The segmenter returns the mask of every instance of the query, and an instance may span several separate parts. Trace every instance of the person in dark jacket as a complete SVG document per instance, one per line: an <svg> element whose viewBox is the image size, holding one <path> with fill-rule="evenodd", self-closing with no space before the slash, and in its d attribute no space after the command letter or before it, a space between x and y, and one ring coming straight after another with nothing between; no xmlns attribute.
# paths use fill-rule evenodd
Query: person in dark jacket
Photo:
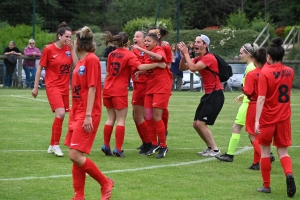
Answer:
<svg viewBox="0 0 300 200"><path fill-rule="evenodd" d="M13 74L15 70L17 62L17 56L21 56L22 55L20 51L16 46L14 41L10 41L9 44L9 46L5 48L4 53L7 57L8 58L4 59L4 66L5 71L4 76L4 87L11 87L12 85Z"/></svg>

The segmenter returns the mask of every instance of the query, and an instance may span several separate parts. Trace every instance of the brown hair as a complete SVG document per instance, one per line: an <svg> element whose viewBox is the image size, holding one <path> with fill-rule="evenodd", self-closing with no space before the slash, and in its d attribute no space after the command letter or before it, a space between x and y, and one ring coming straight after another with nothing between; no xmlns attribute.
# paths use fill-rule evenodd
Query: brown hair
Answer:
<svg viewBox="0 0 300 200"><path fill-rule="evenodd" d="M102 38L104 41L106 46L110 43L119 47L126 47L129 41L128 35L124 32L120 32L116 35L112 35L112 33L108 31L105 31L103 36Z"/></svg>
<svg viewBox="0 0 300 200"><path fill-rule="evenodd" d="M90 52L95 52L96 48L96 46L93 40L93 34L90 28L86 26L83 27L83 28L76 32L77 43L76 50L79 52L83 51Z"/></svg>
<svg viewBox="0 0 300 200"><path fill-rule="evenodd" d="M70 31L70 32L72 31L70 27L68 27L66 22L62 22L59 26L58 31L57 29L56 40L54 41L58 41L60 36L64 35L66 31Z"/></svg>

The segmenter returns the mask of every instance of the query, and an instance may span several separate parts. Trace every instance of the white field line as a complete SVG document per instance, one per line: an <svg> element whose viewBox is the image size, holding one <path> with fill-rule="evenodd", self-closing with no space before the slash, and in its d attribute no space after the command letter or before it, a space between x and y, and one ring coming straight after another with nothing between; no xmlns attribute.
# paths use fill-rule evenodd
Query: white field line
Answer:
<svg viewBox="0 0 300 200"><path fill-rule="evenodd" d="M28 97L16 95L11 95L12 97L26 99L34 100L35 101L48 102L48 100L36 99L32 97Z"/></svg>
<svg viewBox="0 0 300 200"><path fill-rule="evenodd" d="M104 174L118 173L131 172L148 170L161 168L172 167L176 167L185 165L189 165L202 163L214 160L218 160L216 158L212 157L204 159L203 159L187 162L183 162L174 164L158 165L151 166L138 168L126 169L119 170L103 171ZM59 178L70 177L73 175L69 174L64 174L66 175L57 175L38 177L32 176L28 177L16 178L8 178L0 179L0 181L18 181L29 180L42 179ZM251 147L245 147L235 152L235 155L243 153L252 149L254 149Z"/></svg>

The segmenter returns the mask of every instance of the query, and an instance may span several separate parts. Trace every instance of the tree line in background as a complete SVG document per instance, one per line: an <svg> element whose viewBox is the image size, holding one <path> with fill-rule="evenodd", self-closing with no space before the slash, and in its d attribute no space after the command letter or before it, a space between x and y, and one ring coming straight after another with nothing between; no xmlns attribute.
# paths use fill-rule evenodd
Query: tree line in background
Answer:
<svg viewBox="0 0 300 200"><path fill-rule="evenodd" d="M36 24L44 30L55 32L58 26L62 21L66 21L71 28L75 30L85 25L91 25L99 27L99 30L111 30L117 32L122 30L127 22L133 19L144 17L149 18L158 16L161 18L170 19L175 30L177 27L178 6L180 9L180 29L202 29L212 26L222 26L226 25L226 20L230 14L240 12L246 15L248 20L252 21L259 15L263 18L267 19L277 27L291 25L298 25L300 21L300 7L299 0L204 0L198 1L180 0L180 6L178 4L179 0L149 0L145 1L135 0L90 0L86 1L78 0L65 0L61 1L57 0L2 0L0 4L0 21L5 21L10 25L14 26L20 24L32 25L33 2L36 1Z"/></svg>

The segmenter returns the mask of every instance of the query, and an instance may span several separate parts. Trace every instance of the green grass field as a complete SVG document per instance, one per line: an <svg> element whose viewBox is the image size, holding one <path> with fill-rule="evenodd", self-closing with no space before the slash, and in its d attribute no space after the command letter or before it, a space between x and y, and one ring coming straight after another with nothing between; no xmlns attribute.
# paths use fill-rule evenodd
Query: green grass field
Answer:
<svg viewBox="0 0 300 200"><path fill-rule="evenodd" d="M272 194L265 194L256 192L257 188L262 186L260 171L254 171L246 169L252 164L253 150L246 133L243 128L241 139L233 163L221 162L214 158L207 158L199 156L195 153L202 150L206 147L192 127L194 112L203 93L199 92L174 92L170 100L169 109L170 116L169 121L169 135L167 140L169 151L164 159L156 159L154 155L149 157L139 155L136 149L141 143L135 128L131 113L131 105L128 112L125 141L123 146L126 158L107 157L100 151L103 143L102 135L103 125L108 117L104 108L101 123L90 157L104 173L115 181L112 200L138 200L142 199L149 200L156 199L163 200L255 200L268 199L277 200L288 199L286 192L285 177L274 148L272 149L277 160L272 164L271 184ZM68 148L61 146L65 155L62 159L46 153L49 143L51 128L54 116L51 112L44 89L40 90L38 98L34 100L31 96L31 90L19 89L0 89L0 178L0 199L7 200L60 200L71 199L73 195L71 172L71 162L68 157ZM234 102L235 97L241 92L226 93L224 106L215 124L211 128L217 144L224 154L227 150L228 143L231 136L231 127L240 104ZM293 114L292 119L293 145L289 150L293 163L296 184L299 184L300 170L299 148L300 144L300 125L299 121L300 115L300 90L292 90L292 104ZM92 178L87 177L86 190L86 200L95 200L100 198L99 186ZM63 126L62 144L66 135L68 114ZM300 194L296 193L293 199L300 199ZM112 137L112 147L114 144L114 137Z"/></svg>

